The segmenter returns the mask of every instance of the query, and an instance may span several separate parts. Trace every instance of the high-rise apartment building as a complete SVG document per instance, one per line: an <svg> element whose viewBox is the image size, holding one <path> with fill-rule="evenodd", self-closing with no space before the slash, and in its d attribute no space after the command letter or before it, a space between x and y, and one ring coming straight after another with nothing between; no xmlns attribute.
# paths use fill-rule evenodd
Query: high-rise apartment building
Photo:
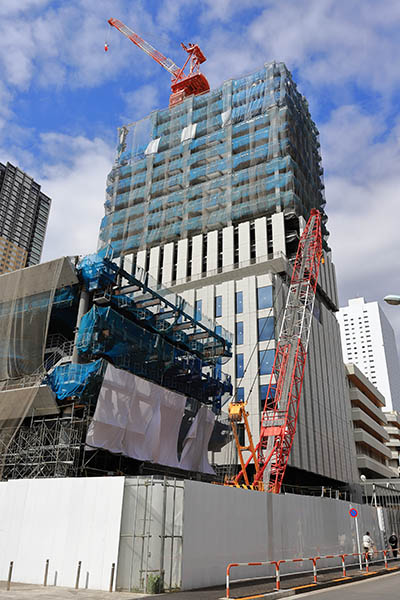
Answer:
<svg viewBox="0 0 400 600"><path fill-rule="evenodd" d="M0 274L28 266L39 264L46 230L51 201L49 197L42 193L40 185L20 169L8 163L4 165L0 163Z"/></svg>
<svg viewBox="0 0 400 600"><path fill-rule="evenodd" d="M143 267L163 286L177 292L196 307L196 311L216 319L219 325L235 333L235 356L228 364L218 365L233 377L236 397L247 399L252 430L257 437L273 361L291 270L300 235L313 207L322 211L325 261L321 269L297 431L286 478L293 483L314 484L332 481L345 482L357 479L355 451L338 324L334 315L338 305L335 272L330 256L317 129L310 116L305 98L298 91L284 63L269 63L257 72L237 80L231 80L209 93L191 97L169 109L155 111L143 120L120 128L116 160L107 182L105 213L100 232L100 248L110 243L127 270L134 264Z"/></svg>
<svg viewBox="0 0 400 600"><path fill-rule="evenodd" d="M386 404L386 410L400 410L400 367L395 338L393 330L388 320L377 302L365 302L363 298L349 299L348 306L341 308L337 316L340 325L343 355L345 362L353 362L368 378L384 396Z"/></svg>

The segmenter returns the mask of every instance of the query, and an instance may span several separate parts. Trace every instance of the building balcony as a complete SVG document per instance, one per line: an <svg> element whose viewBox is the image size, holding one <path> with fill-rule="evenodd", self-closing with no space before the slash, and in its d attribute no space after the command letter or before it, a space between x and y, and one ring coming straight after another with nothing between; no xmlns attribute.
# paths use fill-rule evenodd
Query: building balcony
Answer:
<svg viewBox="0 0 400 600"><path fill-rule="evenodd" d="M389 426L395 428L399 431L400 431L400 417L399 413L392 411L394 412L389 412L385 413L386 418Z"/></svg>
<svg viewBox="0 0 400 600"><path fill-rule="evenodd" d="M373 404L379 408L385 406L385 398L360 370L355 364L350 362L345 364L348 378L351 383L351 392L356 391L364 394L371 402Z"/></svg>
<svg viewBox="0 0 400 600"><path fill-rule="evenodd" d="M385 426L385 429L388 434L390 438L395 438L400 440L400 429L399 429L396 427Z"/></svg>
<svg viewBox="0 0 400 600"><path fill-rule="evenodd" d="M371 417L378 421L380 425L387 425L386 413L384 413L380 407L375 404L360 390L356 388L350 388L350 399L353 406L359 406L368 413L369 413Z"/></svg>
<svg viewBox="0 0 400 600"><path fill-rule="evenodd" d="M386 428L385 429L381 423L382 422L378 422L372 418L365 412L360 408L352 407L352 418L353 422L358 422L363 424L363 429L369 430L370 433L375 437L379 437L381 442L389 441L389 434Z"/></svg>
<svg viewBox="0 0 400 600"><path fill-rule="evenodd" d="M370 457L365 455L357 455L357 465L358 469L366 474L368 478L374 479L375 478L392 478L394 475L394 470L387 466L382 464Z"/></svg>
<svg viewBox="0 0 400 600"><path fill-rule="evenodd" d="M391 458L391 452L389 448L383 443L378 440L367 432L360 428L356 428L354 431L354 439L356 443L360 443L372 449L372 451L377 453L384 458Z"/></svg>

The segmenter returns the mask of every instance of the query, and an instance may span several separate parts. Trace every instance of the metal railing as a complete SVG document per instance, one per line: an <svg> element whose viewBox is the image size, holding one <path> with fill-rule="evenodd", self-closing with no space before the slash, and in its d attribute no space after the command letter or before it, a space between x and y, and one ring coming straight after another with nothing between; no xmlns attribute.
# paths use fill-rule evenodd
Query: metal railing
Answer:
<svg viewBox="0 0 400 600"><path fill-rule="evenodd" d="M350 554L344 553L333 555L318 556L287 559L282 559L270 561L265 561L241 563L231 563L227 565L226 572L226 598L231 598L230 593L230 573L233 568L243 567L266 566L273 565L275 573L275 590L279 591L281 588L281 565L284 564L300 562L312 562L312 580L309 585L316 585L318 582L318 561L326 559L339 559L343 578L347 578L347 571L346 567L359 565L358 563L346 564L346 558L351 557L360 559L360 571L362 571L362 561L363 561L365 572L369 574L369 567L372 561L372 559L367 551L362 553L352 553ZM377 555L382 554L385 569L388 569L388 549L374 551ZM234 600L240 600L239 597ZM391 549L392 551L397 549Z"/></svg>

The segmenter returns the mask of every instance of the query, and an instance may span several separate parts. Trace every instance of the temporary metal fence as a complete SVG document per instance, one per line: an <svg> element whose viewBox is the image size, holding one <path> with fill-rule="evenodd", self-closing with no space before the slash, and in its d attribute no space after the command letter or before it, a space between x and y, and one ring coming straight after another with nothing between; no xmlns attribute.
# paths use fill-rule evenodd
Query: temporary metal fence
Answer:
<svg viewBox="0 0 400 600"><path fill-rule="evenodd" d="M318 561L325 559L339 559L343 578L347 578L347 572L346 567L359 565L358 563L346 564L346 558L351 557L364 559L365 572L369 574L369 567L372 561L367 553L355 553L349 554L343 553L341 554L309 557L286 559L282 559L271 561L250 562L246 563L231 563L227 565L226 572L226 598L231 598L230 591L230 577L231 569L241 567L268 566L273 565L275 573L275 590L279 591L281 588L281 565L290 563L305 562L311 561L312 565L312 580L309 585L318 584ZM389 549L377 550L376 554L382 554L385 569L388 569L388 555ZM239 598L234 600L241 600Z"/></svg>

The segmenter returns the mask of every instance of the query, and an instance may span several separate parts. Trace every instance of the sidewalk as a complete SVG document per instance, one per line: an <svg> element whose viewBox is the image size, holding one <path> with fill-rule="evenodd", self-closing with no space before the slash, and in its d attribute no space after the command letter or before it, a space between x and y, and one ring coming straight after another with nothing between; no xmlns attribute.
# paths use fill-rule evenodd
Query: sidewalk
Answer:
<svg viewBox="0 0 400 600"><path fill-rule="evenodd" d="M357 566L347 567L347 577L343 578L341 569L318 572L318 584L313 584L312 573L283 576L281 580L281 592L275 592L275 578L231 582L230 591L231 599L242 598L251 599L249 598L264 596L268 599L287 597L297 594L352 582L387 574L400 570L400 560L389 560L388 570L382 563L371 563L369 573L361 572ZM225 586L218 586L198 590L175 592L171 594L153 595L125 592L109 592L92 590L67 588L16 583L12 583L10 592L6 590L6 582L0 582L0 600L6 599L13 600L61 600L75 598L79 600L133 600L139 598L144 598L152 600L169 597L173 600L218 600L225 597Z"/></svg>
<svg viewBox="0 0 400 600"><path fill-rule="evenodd" d="M0 581L0 599L19 600L70 600L74 598L77 600L132 600L145 597L146 595L127 592L111 592L83 589L76 590L72 588L68 588L60 587L35 585L18 583L12 583L10 591L6 590L6 582Z"/></svg>

